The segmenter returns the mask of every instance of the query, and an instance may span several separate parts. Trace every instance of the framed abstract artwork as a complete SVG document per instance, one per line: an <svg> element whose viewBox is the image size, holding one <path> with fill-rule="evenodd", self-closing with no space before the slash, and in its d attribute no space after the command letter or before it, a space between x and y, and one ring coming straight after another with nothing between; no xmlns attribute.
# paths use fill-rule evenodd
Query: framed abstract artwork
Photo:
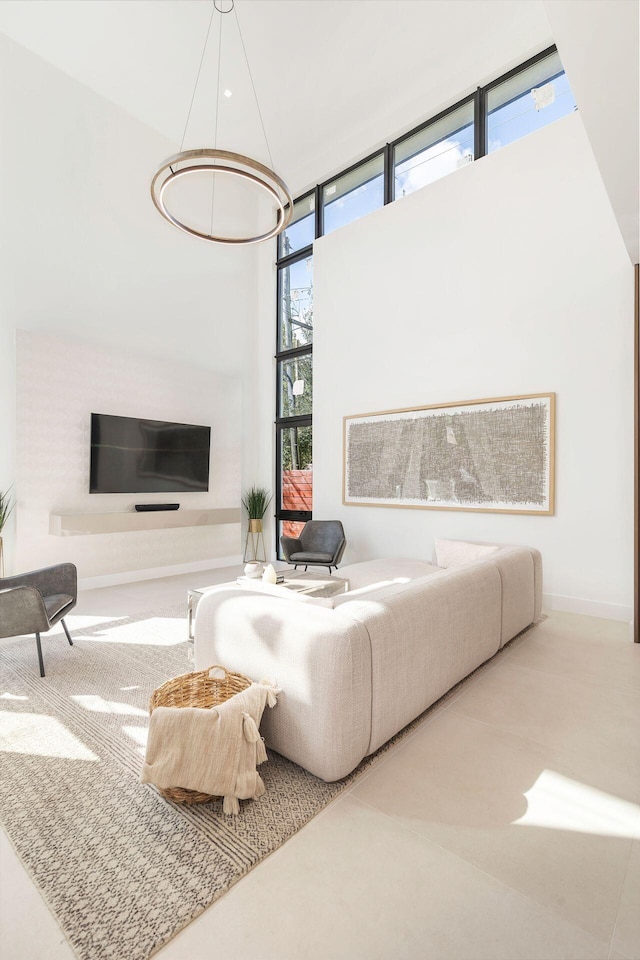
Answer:
<svg viewBox="0 0 640 960"><path fill-rule="evenodd" d="M385 506L552 515L554 509L555 393L550 393L442 404L343 417L343 501L344 505Z"/></svg>

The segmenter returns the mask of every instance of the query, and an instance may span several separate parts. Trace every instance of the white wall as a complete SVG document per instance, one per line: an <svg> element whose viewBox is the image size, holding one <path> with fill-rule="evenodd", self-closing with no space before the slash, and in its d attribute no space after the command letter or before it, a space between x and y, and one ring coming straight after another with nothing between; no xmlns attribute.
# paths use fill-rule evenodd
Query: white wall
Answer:
<svg viewBox="0 0 640 960"><path fill-rule="evenodd" d="M17 520L17 570L28 570L65 560L76 563L80 580L116 581L182 564L191 570L240 560L240 523L133 532L59 537L49 533L49 514L129 513L134 503L175 501L184 509L238 508L240 496L241 443L240 432L240 384L236 378L224 377L178 362L149 359L71 339L17 331L17 488L20 492ZM152 494L89 494L90 441L90 414L94 412L211 426L210 480L208 493Z"/></svg>
<svg viewBox="0 0 640 960"><path fill-rule="evenodd" d="M314 384L314 518L341 518L349 540L346 562L377 556L431 556L434 537L492 540L535 545L543 552L547 601L558 607L629 619L632 599L632 322L633 272L578 114L573 114L315 243ZM428 404L553 391L557 393L556 515L549 517L388 508L342 506L342 418L346 415Z"/></svg>
<svg viewBox="0 0 640 960"><path fill-rule="evenodd" d="M640 262L639 156L640 150L639 26L640 6L637 0L591 0L577 4L572 0L545 0L544 7L555 41L620 229L632 262Z"/></svg>
<svg viewBox="0 0 640 960"><path fill-rule="evenodd" d="M188 364L213 373L240 376L244 393L253 383L253 346L256 322L255 249L229 249L190 238L163 221L154 209L149 194L150 179L159 162L179 147L36 56L0 35L0 313L0 490L15 480L15 329L73 337L120 352ZM248 464L243 486L252 481L256 422L255 403L247 403L242 410L243 461ZM41 368L38 375L47 379L51 373Z"/></svg>

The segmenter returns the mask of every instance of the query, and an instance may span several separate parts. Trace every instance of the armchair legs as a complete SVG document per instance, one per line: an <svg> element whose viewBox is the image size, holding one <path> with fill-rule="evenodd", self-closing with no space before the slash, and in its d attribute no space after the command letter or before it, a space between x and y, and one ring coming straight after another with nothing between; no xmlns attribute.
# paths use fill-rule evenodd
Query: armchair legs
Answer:
<svg viewBox="0 0 640 960"><path fill-rule="evenodd" d="M44 678L45 674L44 665L42 652L41 645L40 633L36 632L35 636L36 640L38 656L40 671L40 676Z"/></svg>
<svg viewBox="0 0 640 960"><path fill-rule="evenodd" d="M69 632L66 624L64 618L61 618L61 622L68 641L69 645L73 646L73 643Z"/></svg>
<svg viewBox="0 0 640 960"><path fill-rule="evenodd" d="M40 633L36 632L35 634L40 672L40 677L45 677L44 664L41 643ZM73 646L73 642L63 617L60 621L62 623L69 645Z"/></svg>

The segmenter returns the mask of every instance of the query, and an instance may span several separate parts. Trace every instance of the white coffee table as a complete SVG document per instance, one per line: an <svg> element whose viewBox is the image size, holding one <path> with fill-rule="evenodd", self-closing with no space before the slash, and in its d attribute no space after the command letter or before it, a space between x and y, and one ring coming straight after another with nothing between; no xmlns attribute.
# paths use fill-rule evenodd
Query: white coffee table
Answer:
<svg viewBox="0 0 640 960"><path fill-rule="evenodd" d="M291 570L286 570L284 581L278 585L302 594L317 597L331 597L347 592L349 587L349 581L336 576ZM188 638L192 643L194 639L193 626L196 607L201 598L216 585L194 588L189 588L187 594ZM233 582L259 589L263 586L263 581L259 578L250 578L242 576L238 578Z"/></svg>

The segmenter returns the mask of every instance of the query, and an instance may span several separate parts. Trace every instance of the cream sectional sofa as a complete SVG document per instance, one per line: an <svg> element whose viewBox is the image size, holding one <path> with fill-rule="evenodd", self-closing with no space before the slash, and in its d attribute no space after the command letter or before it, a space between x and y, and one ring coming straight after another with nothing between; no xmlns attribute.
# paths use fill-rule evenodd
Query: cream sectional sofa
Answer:
<svg viewBox="0 0 640 960"><path fill-rule="evenodd" d="M417 560L395 558L363 562L340 568L339 575L349 580L349 592L330 599L316 599L298 595L281 586L224 584L211 589L199 602L195 623L195 667L200 670L217 663L256 679L275 678L282 690L277 707L264 717L261 730L268 746L327 782L340 779L541 615L542 567L539 551L527 547L442 541L436 543L439 565Z"/></svg>

